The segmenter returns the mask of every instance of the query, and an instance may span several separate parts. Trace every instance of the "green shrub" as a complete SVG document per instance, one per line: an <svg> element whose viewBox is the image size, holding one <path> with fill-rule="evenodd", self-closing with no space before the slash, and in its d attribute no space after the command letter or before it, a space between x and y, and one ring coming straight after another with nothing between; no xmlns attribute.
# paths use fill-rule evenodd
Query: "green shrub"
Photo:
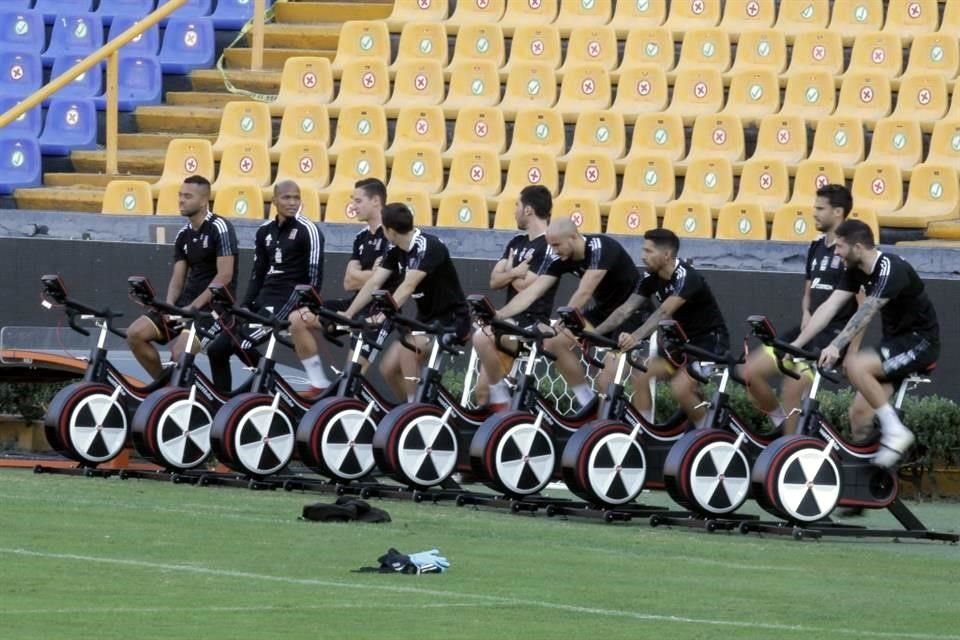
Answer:
<svg viewBox="0 0 960 640"><path fill-rule="evenodd" d="M48 403L56 393L65 384L0 383L0 413L17 415L26 420L36 420L44 417Z"/></svg>

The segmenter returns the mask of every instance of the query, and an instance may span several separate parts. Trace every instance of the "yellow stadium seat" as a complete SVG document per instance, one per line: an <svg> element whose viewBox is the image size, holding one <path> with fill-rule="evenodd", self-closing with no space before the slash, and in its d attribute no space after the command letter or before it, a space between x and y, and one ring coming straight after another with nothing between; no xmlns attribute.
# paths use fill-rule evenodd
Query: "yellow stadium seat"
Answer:
<svg viewBox="0 0 960 640"><path fill-rule="evenodd" d="M538 26L551 25L557 17L559 5L558 0L536 0L527 2L519 1L507 2L506 10L501 18L500 23L506 35L510 36L521 27L532 25Z"/></svg>
<svg viewBox="0 0 960 640"><path fill-rule="evenodd" d="M721 19L721 3L709 0L676 0L670 2L669 11L665 24L676 35L682 36L688 31L693 29L717 26Z"/></svg>
<svg viewBox="0 0 960 640"><path fill-rule="evenodd" d="M609 24L613 26L619 38L627 37L628 32L634 29L645 29L653 27L659 27L665 23L667 16L667 0L647 0L643 2L616 2L613 15Z"/></svg>
<svg viewBox="0 0 960 640"><path fill-rule="evenodd" d="M883 30L897 35L905 43L911 42L913 38L923 33L935 32L939 25L939 10L937 0L888 0L887 6L886 17Z"/></svg>
<svg viewBox="0 0 960 640"><path fill-rule="evenodd" d="M272 125L270 108L266 103L249 101L234 101L226 104L223 108L218 136L213 145L214 159L219 160L227 146L237 143L258 143L269 147L272 143Z"/></svg>
<svg viewBox="0 0 960 640"><path fill-rule="evenodd" d="M696 202L704 205L716 211L724 204L732 200L734 184L732 166L729 160L722 158L702 159L694 160L687 168L681 193L677 200L685 202Z"/></svg>
<svg viewBox="0 0 960 640"><path fill-rule="evenodd" d="M151 185L152 194L158 195L163 187L171 185L175 187L177 193L184 179L192 175L199 175L212 181L215 174L214 154L209 140L194 138L178 138L170 141L167 147L162 174L158 181ZM177 201L173 201L173 213L178 213ZM164 213L169 212L170 208L165 208Z"/></svg>
<svg viewBox="0 0 960 640"><path fill-rule="evenodd" d="M614 28L606 26L579 26L572 30L567 43L565 59L558 72L561 78L568 71L582 65L599 65L609 72L613 72L618 67L618 44ZM575 2L566 4L580 6L581 2Z"/></svg>
<svg viewBox="0 0 960 640"><path fill-rule="evenodd" d="M865 140L862 120L856 117L834 116L822 118L816 128L813 145L809 158L818 161L829 161L836 162L846 169L851 169L864 160L865 151Z"/></svg>
<svg viewBox="0 0 960 640"><path fill-rule="evenodd" d="M912 172L906 201L902 208L887 214L878 215L878 222L884 227L913 228L925 229L930 222L956 219L960 210L960 188L957 171L953 166L925 163L916 166Z"/></svg>
<svg viewBox="0 0 960 640"><path fill-rule="evenodd" d="M809 124L813 125L821 119L832 114L836 107L836 94L833 77L828 71L811 71L788 75L784 98L780 113L781 116L798 116L804 118Z"/></svg>
<svg viewBox="0 0 960 640"><path fill-rule="evenodd" d="M457 2L452 15L447 19L446 24L449 32L460 36L465 29L479 25L489 26L498 23L505 12L507 0L474 0Z"/></svg>
<svg viewBox="0 0 960 640"><path fill-rule="evenodd" d="M610 206L605 232L609 234L630 235L643 235L646 231L657 227L657 214L653 204L642 200L628 200L617 198Z"/></svg>
<svg viewBox="0 0 960 640"><path fill-rule="evenodd" d="M358 104L343 108L340 112L337 121L334 141L327 151L331 161L336 162L342 149L359 144L373 145L382 148L386 148L388 137L388 126L385 112L382 106L376 105L367 106Z"/></svg>
<svg viewBox="0 0 960 640"><path fill-rule="evenodd" d="M718 113L722 108L724 103L724 86L721 74L717 69L699 69L689 68L678 72L675 79L671 101L666 112L678 114L683 118L685 125L691 125L698 115Z"/></svg>
<svg viewBox="0 0 960 640"><path fill-rule="evenodd" d="M448 94L442 105L447 118L456 118L458 112L463 109L476 106L491 107L497 107L501 101L499 73L491 61L478 61L474 62L455 62L450 68L450 78Z"/></svg>
<svg viewBox="0 0 960 640"><path fill-rule="evenodd" d="M358 21L346 21L341 27L337 41L337 50L331 68L334 75L337 79L341 78L344 69L350 63L359 60L363 61L376 60L388 65L391 59L391 48L390 35L386 24L381 20L375 20L369 21L362 20Z"/></svg>
<svg viewBox="0 0 960 640"><path fill-rule="evenodd" d="M336 161L334 171L330 185L320 192L321 202L325 202L329 193L346 189L352 190L356 181L366 178L378 178L385 181L387 172L384 151L382 145L366 143L356 143L342 147Z"/></svg>
<svg viewBox="0 0 960 640"><path fill-rule="evenodd" d="M827 184L845 184L844 170L841 165L835 161L828 160L822 161L808 159L799 163L796 168L793 189L789 204L812 208L814 203L816 191Z"/></svg>
<svg viewBox="0 0 960 640"><path fill-rule="evenodd" d="M951 93L951 97L950 108L945 118L948 119L960 118L960 82L956 82Z"/></svg>
<svg viewBox="0 0 960 640"><path fill-rule="evenodd" d="M738 116L727 114L700 115L694 122L688 155L682 162L677 163L677 167L685 167L700 158L724 158L733 163L743 161L745 152L745 142L742 122Z"/></svg>
<svg viewBox="0 0 960 640"><path fill-rule="evenodd" d="M726 0L720 26L730 34L733 42L738 42L744 32L755 29L770 29L775 22L776 12L775 0Z"/></svg>
<svg viewBox="0 0 960 640"><path fill-rule="evenodd" d="M482 149L476 148L471 151L459 152L452 158L448 182L444 193L477 193L485 198L493 198L501 192L501 167L498 153L492 149Z"/></svg>
<svg viewBox="0 0 960 640"><path fill-rule="evenodd" d="M898 34L882 31L862 34L857 37L853 44L847 73L857 72L875 75L883 75L892 80L900 76L903 68L902 46Z"/></svg>
<svg viewBox="0 0 960 640"><path fill-rule="evenodd" d="M432 145L426 144L406 146L397 151L393 161L389 181L387 185L388 194L392 191L409 191L418 190L431 195L441 192L443 184L443 164L439 149Z"/></svg>
<svg viewBox="0 0 960 640"><path fill-rule="evenodd" d="M530 152L524 152L512 157L508 165L506 178L501 198L516 198L524 187L531 185L541 185L547 188L553 196L557 194L559 187L559 174L556 157L548 153Z"/></svg>
<svg viewBox="0 0 960 640"><path fill-rule="evenodd" d="M284 148L290 145L306 142L318 142L326 147L330 144L330 130L329 117L326 106L322 104L315 105L303 104L297 104L286 108L283 113L278 140L270 149L271 161L277 161Z"/></svg>
<svg viewBox="0 0 960 640"><path fill-rule="evenodd" d="M214 199L213 212L223 217L253 220L264 220L264 204L260 188L254 185L236 184L229 184L218 189Z"/></svg>
<svg viewBox="0 0 960 640"><path fill-rule="evenodd" d="M562 35L569 36L579 28L595 28L607 25L612 18L614 1L610 0L593 0L587 1L579 0L573 2L569 1L561 2L558 15L556 16L555 25L559 28Z"/></svg>
<svg viewBox="0 0 960 640"><path fill-rule="evenodd" d="M556 158L562 156L566 151L566 142L564 124L560 112L547 108L527 108L517 111L514 123L510 147L504 160L509 160L520 154L529 152L533 153L550 155Z"/></svg>
<svg viewBox="0 0 960 640"><path fill-rule="evenodd" d="M301 200L301 211L302 215L315 222L320 222L322 218L321 213L321 206L317 189L309 185L301 184L299 185ZM269 210L268 218L274 218L278 214L276 206L276 203L272 203Z"/></svg>
<svg viewBox="0 0 960 640"><path fill-rule="evenodd" d="M906 118L917 121L924 132L928 133L932 132L933 126L946 115L949 105L949 93L945 79L941 74L933 72L911 74L902 78L898 93L897 103L892 116L896 118Z"/></svg>
<svg viewBox="0 0 960 640"><path fill-rule="evenodd" d="M788 167L794 165L807 157L808 150L806 124L804 118L797 116L784 116L779 114L765 117L761 119L757 135L756 147L752 159L778 159L784 162Z"/></svg>
<svg viewBox="0 0 960 640"><path fill-rule="evenodd" d="M440 199L437 215L436 227L447 227L481 229L489 229L489 215L486 198L481 194L474 192L444 194Z"/></svg>
<svg viewBox="0 0 960 640"><path fill-rule="evenodd" d="M790 193L789 176L787 166L780 160L774 160L756 159L747 161L743 166L740 177L737 195L734 202L741 205L746 204L752 204L758 206L770 219L776 210L788 201Z"/></svg>
<svg viewBox="0 0 960 640"><path fill-rule="evenodd" d="M730 73L770 70L778 75L783 73L786 69L788 59L786 41L784 34L773 29L751 29L741 33L738 40L736 57Z"/></svg>
<svg viewBox="0 0 960 640"><path fill-rule="evenodd" d="M142 180L111 180L107 185L103 195L101 213L108 214L147 215L153 215L154 211L153 197L150 183Z"/></svg>
<svg viewBox="0 0 960 640"><path fill-rule="evenodd" d="M352 185L348 188L341 188L334 191L330 192L326 198L326 205L323 218L325 223L341 223L346 224L356 222L356 212L353 207L353 190Z"/></svg>
<svg viewBox="0 0 960 640"><path fill-rule="evenodd" d="M904 79L918 73L936 73L942 76L948 84L952 85L960 69L960 45L957 38L942 32L918 35L911 44L907 67L903 74ZM960 3L956 3L948 6L955 6L960 7Z"/></svg>
<svg viewBox="0 0 960 640"><path fill-rule="evenodd" d="M389 198L391 202L399 202L405 204L408 208L412 212L415 226L422 227L428 227L433 225L433 207L430 197L419 189L414 191L398 191L390 193Z"/></svg>
<svg viewBox="0 0 960 640"><path fill-rule="evenodd" d="M267 145L252 143L237 142L227 146L224 150L219 165L218 177L212 186L214 192L227 185L249 184L264 187L271 184L271 164Z"/></svg>
<svg viewBox="0 0 960 640"><path fill-rule="evenodd" d="M435 60L423 60L415 62L402 62L397 68L392 97L383 105L388 117L395 118L401 109L413 106L420 107L430 105L439 105L443 103L445 96L445 86L442 65Z"/></svg>
<svg viewBox="0 0 960 640"><path fill-rule="evenodd" d="M600 209L596 200L591 197L566 196L562 195L553 201L552 214L552 219L567 218L572 220L580 233L601 233L602 229Z"/></svg>
<svg viewBox="0 0 960 640"><path fill-rule="evenodd" d="M506 149L507 140L505 119L501 110L496 107L482 107L475 106L464 108L457 113L452 140L450 147L444 154L445 161L460 153L472 152L478 150L491 150L498 154L502 154Z"/></svg>
<svg viewBox="0 0 960 640"><path fill-rule="evenodd" d="M833 77L842 75L844 70L844 54L843 39L840 33L832 31L816 31L801 34L797 36L793 44L790 62L787 72L788 76L794 74L826 71Z"/></svg>
<svg viewBox="0 0 960 640"><path fill-rule="evenodd" d="M617 183L614 163L609 157L593 153L573 153L568 156L560 197L575 198L588 198L598 204L612 200L616 194Z"/></svg>
<svg viewBox="0 0 960 640"><path fill-rule="evenodd" d="M960 31L960 4L955 0L945 0L943 11L942 19L939 30L939 33L953 37ZM915 36L914 41L923 35L923 34Z"/></svg>
<svg viewBox="0 0 960 640"><path fill-rule="evenodd" d="M765 213L763 209L759 204L744 202L734 202L727 204L720 208L716 227L715 238L722 240L767 240L767 235Z"/></svg>
<svg viewBox="0 0 960 640"><path fill-rule="evenodd" d="M891 163L879 163L865 162L857 166L854 173L851 192L854 200L855 206L869 208L880 214L887 213L900 208L903 202L903 194L902 175L897 166Z"/></svg>
<svg viewBox="0 0 960 640"><path fill-rule="evenodd" d="M282 116L285 109L295 105L313 105L330 103L334 96L334 81L329 59L322 57L299 56L288 58L284 64L279 91L276 100L270 103L271 116Z"/></svg>
<svg viewBox="0 0 960 640"><path fill-rule="evenodd" d="M544 64L555 70L560 67L562 59L562 45L559 30L551 24L529 24L517 28L511 40L509 57L502 69L501 77L508 76L513 67L521 63L529 63Z"/></svg>
<svg viewBox="0 0 960 640"><path fill-rule="evenodd" d="M355 105L367 107L385 104L390 96L390 80L386 63L378 59L359 59L345 64L342 71L338 95L330 104L329 109L330 115L336 117L342 109Z"/></svg>
<svg viewBox="0 0 960 640"><path fill-rule="evenodd" d="M799 35L803 33L822 31L826 30L830 19L830 10L828 0L805 0L799 1L795 0L791 2L781 2L777 19L774 28L782 31L790 42Z"/></svg>
<svg viewBox="0 0 960 640"><path fill-rule="evenodd" d="M156 215L179 215L179 196L180 184L168 183L161 186L157 192L157 196ZM154 187L157 185L150 185Z"/></svg>
<svg viewBox="0 0 960 640"><path fill-rule="evenodd" d="M829 29L842 37L845 44L852 45L855 39L862 34L881 30L884 22L884 0L834 0Z"/></svg>
<svg viewBox="0 0 960 640"><path fill-rule="evenodd" d="M668 104L669 92L666 72L656 64L640 64L624 69L620 76L614 101L611 106L611 110L619 113L630 121L639 114L660 113L664 111Z"/></svg>
<svg viewBox="0 0 960 640"><path fill-rule="evenodd" d="M588 111L581 112L577 119L570 154L582 152L605 154L613 160L619 160L624 156L626 148L626 133L624 119L621 114L611 111ZM561 164L565 165L566 156L561 159Z"/></svg>
<svg viewBox="0 0 960 640"><path fill-rule="evenodd" d="M397 55L393 63L389 68L391 73L396 73L400 65L406 62L420 63L426 61L436 61L444 68L449 62L448 40L445 27L442 23L432 22L409 22L403 25L397 51Z"/></svg>
<svg viewBox="0 0 960 640"><path fill-rule="evenodd" d="M638 115L634 125L630 149L627 158L642 157L663 157L673 162L681 160L687 154L684 125L681 117L677 114L657 113L647 113Z"/></svg>
<svg viewBox="0 0 960 640"><path fill-rule="evenodd" d="M517 231L515 212L517 206L519 194L518 193L508 197L502 196L497 199L497 203L494 218L493 228L499 230L506 230Z"/></svg>
<svg viewBox="0 0 960 640"><path fill-rule="evenodd" d="M675 55L673 37L670 31L664 27L632 28L626 37L623 54L623 59L619 67L612 72L611 77L616 81L620 80L621 75L626 76L630 70L639 66L645 66L649 65L665 72L672 70L675 65Z"/></svg>
<svg viewBox="0 0 960 640"><path fill-rule="evenodd" d="M394 0L391 14L385 19L391 33L399 33L405 24L411 22L429 22L442 23L449 15L448 0Z"/></svg>
<svg viewBox="0 0 960 640"><path fill-rule="evenodd" d="M663 157L634 156L628 159L624 171L621 191L616 198L610 205L611 212L615 203L623 201L630 202L642 201L650 203L660 209L667 203L673 200L676 194L676 185L675 174L672 161Z"/></svg>
<svg viewBox="0 0 960 640"><path fill-rule="evenodd" d="M778 209L774 215L770 239L774 241L791 242L810 242L819 236L812 213L813 206L812 199L810 204L802 205L786 205Z"/></svg>
<svg viewBox="0 0 960 640"><path fill-rule="evenodd" d="M701 27L688 30L684 36L678 61L674 74L686 69L698 69L709 68L724 73L729 69L732 61L730 37L726 30L716 27Z"/></svg>
<svg viewBox="0 0 960 640"><path fill-rule="evenodd" d="M582 112L608 109L611 105L612 99L612 90L608 71L598 64L575 66L567 70L561 85L559 97L553 108L562 113L565 122L574 123Z"/></svg>
<svg viewBox="0 0 960 640"><path fill-rule="evenodd" d="M937 164L945 164L953 166L960 166L960 118L949 117L935 124L931 137L926 162Z"/></svg>
<svg viewBox="0 0 960 640"><path fill-rule="evenodd" d="M663 228L671 230L679 237L709 239L713 237L711 208L704 203L693 201L676 201L670 203L666 206L663 221Z"/></svg>
<svg viewBox="0 0 960 640"><path fill-rule="evenodd" d="M890 115L892 104L892 94L889 80L886 76L860 72L848 72L844 77L840 91L835 115L861 118L867 126L872 128L877 120Z"/></svg>
<svg viewBox="0 0 960 640"><path fill-rule="evenodd" d="M446 123L443 110L436 106L409 106L400 110L397 116L392 144L385 153L389 162L404 148L414 146L429 145L442 152L446 147Z"/></svg>
<svg viewBox="0 0 960 640"><path fill-rule="evenodd" d="M557 101L557 82L555 72L549 65L542 63L523 62L512 65L506 84L504 96L500 106L508 120L515 118L518 111L529 108L552 108Z"/></svg>
<svg viewBox="0 0 960 640"><path fill-rule="evenodd" d="M870 152L866 159L869 162L890 162L898 166L904 176L909 177L912 168L921 162L923 151L923 138L919 122L909 118L898 118L894 116L878 121L873 133Z"/></svg>
<svg viewBox="0 0 960 640"><path fill-rule="evenodd" d="M878 218L878 213L873 209L855 204L854 207L847 218L861 221L868 225L871 229L875 243L880 243L880 228Z"/></svg>
<svg viewBox="0 0 960 640"><path fill-rule="evenodd" d="M506 64L506 49L503 31L500 25L495 22L476 22L461 25L457 34L451 65L447 70L450 76L453 77L453 64L460 63L488 62L493 64L497 70ZM473 6L472 4L462 3L467 6Z"/></svg>
<svg viewBox="0 0 960 640"><path fill-rule="evenodd" d="M776 72L771 69L736 72L732 73L726 104L720 114L733 114L739 116L745 125L754 126L765 116L776 114L780 109L780 93L779 80Z"/></svg>
<svg viewBox="0 0 960 640"><path fill-rule="evenodd" d="M288 179L295 181L301 187L308 186L317 191L327 186L330 178L330 165L325 145L314 142L305 142L286 147L279 161L274 185ZM264 188L264 200L272 201L272 187Z"/></svg>

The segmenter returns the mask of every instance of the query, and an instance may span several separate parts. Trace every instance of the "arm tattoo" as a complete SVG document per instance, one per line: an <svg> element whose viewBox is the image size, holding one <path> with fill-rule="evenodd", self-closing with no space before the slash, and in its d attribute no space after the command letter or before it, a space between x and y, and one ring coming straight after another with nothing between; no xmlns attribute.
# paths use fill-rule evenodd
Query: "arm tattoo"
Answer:
<svg viewBox="0 0 960 640"><path fill-rule="evenodd" d="M597 333L604 334L620 327L629 316L639 307L644 298L635 299L636 294L632 294L632 296L615 310L599 325L593 330Z"/></svg>
<svg viewBox="0 0 960 640"><path fill-rule="evenodd" d="M887 303L887 299L883 299L871 296L866 298L859 306L856 312L850 319L844 328L833 341L834 345L841 350L849 344L853 337L867 326L874 315Z"/></svg>

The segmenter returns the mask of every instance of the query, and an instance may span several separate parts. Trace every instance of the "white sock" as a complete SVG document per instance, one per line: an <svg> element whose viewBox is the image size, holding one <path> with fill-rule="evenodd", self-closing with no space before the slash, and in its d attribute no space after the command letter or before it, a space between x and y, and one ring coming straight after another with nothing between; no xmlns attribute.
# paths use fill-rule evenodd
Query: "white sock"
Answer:
<svg viewBox="0 0 960 640"><path fill-rule="evenodd" d="M653 424L654 422L654 417L652 409L648 409L644 410L640 410L639 413L648 423Z"/></svg>
<svg viewBox="0 0 960 640"><path fill-rule="evenodd" d="M576 398L581 406L585 406L594 398L594 393L592 389L588 384L584 383L584 384L575 385L572 390Z"/></svg>
<svg viewBox="0 0 960 640"><path fill-rule="evenodd" d="M497 404L508 403L511 398L509 388L505 380L501 380L494 384L490 385L489 390L489 399L491 404Z"/></svg>
<svg viewBox="0 0 960 640"><path fill-rule="evenodd" d="M888 436L899 436L908 430L901 422L894 408L888 402L876 410L876 414L881 424L883 435Z"/></svg>
<svg viewBox="0 0 960 640"><path fill-rule="evenodd" d="M778 427L786 420L787 416L782 406L778 405L777 408L772 411L768 414L768 417L772 423L775 429Z"/></svg>
<svg viewBox="0 0 960 640"><path fill-rule="evenodd" d="M708 417L709 413L705 413L701 418L695 421L694 425L697 430L705 429L708 427L707 422Z"/></svg>
<svg viewBox="0 0 960 640"><path fill-rule="evenodd" d="M318 355L316 355L301 361L308 378L313 386L317 388L325 388L329 387L331 383L325 372L323 363Z"/></svg>
<svg viewBox="0 0 960 640"><path fill-rule="evenodd" d="M414 402L415 397L415 393L416 392L407 394L407 402L410 403Z"/></svg>

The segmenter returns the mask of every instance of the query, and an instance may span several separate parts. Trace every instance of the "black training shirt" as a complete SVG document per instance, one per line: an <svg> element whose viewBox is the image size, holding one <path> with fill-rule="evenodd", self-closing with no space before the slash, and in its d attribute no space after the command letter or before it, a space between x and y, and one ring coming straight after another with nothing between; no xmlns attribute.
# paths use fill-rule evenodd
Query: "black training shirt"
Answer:
<svg viewBox="0 0 960 640"><path fill-rule="evenodd" d="M420 281L412 295L417 305L417 319L422 322L430 322L437 319L446 319L452 314L467 314L466 300L457 274L447 248L439 238L415 228L408 252L395 245L390 247L380 267L396 272L401 279L405 278L408 270L417 270L425 272L426 276Z"/></svg>
<svg viewBox="0 0 960 640"><path fill-rule="evenodd" d="M819 306L830 296L843 278L846 269L844 260L834 253L834 245L827 246L825 236L821 236L810 244L807 255L805 274L806 279L810 284L810 314L814 313ZM825 328L836 333L844 327L857 308L857 303L855 299L850 299L845 304Z"/></svg>
<svg viewBox="0 0 960 640"><path fill-rule="evenodd" d="M562 260L551 250L540 272L560 278L564 273L571 273L580 279L587 270L605 270L606 273L593 292L594 307L607 316L625 302L636 288L640 275L635 264L621 244L610 236L596 234L589 234L585 236L585 253L582 260Z"/></svg>
<svg viewBox="0 0 960 640"><path fill-rule="evenodd" d="M194 230L192 224L188 222L178 233L174 242L174 262L185 261L187 265L187 273L183 289L174 304L180 307L185 307L195 300L209 285L217 274L217 261L219 257L232 256L237 257L239 252L235 230L229 221L208 211L198 230ZM232 279L228 286L231 293L235 295L239 264L235 261Z"/></svg>
<svg viewBox="0 0 960 640"><path fill-rule="evenodd" d="M660 304L670 297L676 295L685 301L672 316L685 332L688 338L694 338L712 332L719 331L726 333L726 327L721 311L711 290L701 274L692 265L676 259L674 271L668 281L653 273L645 272L637 288L637 293Z"/></svg>
<svg viewBox="0 0 960 640"><path fill-rule="evenodd" d="M390 245L384 234L382 225L372 234L367 226L355 235L354 241L350 260L359 262L361 270L366 271L372 270L377 259L385 256ZM395 274L388 279L383 288L392 292L400 282L400 278ZM356 291L352 293L351 299L356 296Z"/></svg>
<svg viewBox="0 0 960 640"><path fill-rule="evenodd" d="M547 258L549 248L544 233L530 241L528 234L523 233L517 235L507 244L501 257L502 260L507 260L510 268L514 268L529 258L529 273L539 273ZM556 282L552 287L530 305L522 314L536 320L546 322L552 313L557 286ZM506 285L506 302L509 303L518 292L512 285Z"/></svg>

